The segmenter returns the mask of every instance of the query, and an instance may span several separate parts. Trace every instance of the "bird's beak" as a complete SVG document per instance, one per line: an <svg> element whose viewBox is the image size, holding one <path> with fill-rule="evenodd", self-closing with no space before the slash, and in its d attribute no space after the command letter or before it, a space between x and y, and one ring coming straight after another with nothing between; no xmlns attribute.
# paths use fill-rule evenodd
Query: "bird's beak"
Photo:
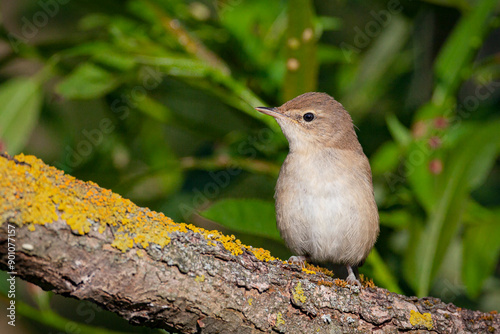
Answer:
<svg viewBox="0 0 500 334"><path fill-rule="evenodd" d="M259 107L254 108L258 111L275 118L287 118L287 116L280 112L278 108Z"/></svg>

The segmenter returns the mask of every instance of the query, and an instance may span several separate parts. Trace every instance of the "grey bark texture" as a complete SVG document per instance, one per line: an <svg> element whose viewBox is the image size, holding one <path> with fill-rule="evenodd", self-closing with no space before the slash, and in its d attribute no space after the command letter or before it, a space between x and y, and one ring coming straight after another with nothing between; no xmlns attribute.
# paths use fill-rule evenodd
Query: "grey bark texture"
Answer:
<svg viewBox="0 0 500 334"><path fill-rule="evenodd" d="M8 271L8 225L15 226L16 259L15 264L18 277L62 295L95 303L117 314L135 324L176 330L183 333L414 333L424 332L445 333L494 333L500 330L500 315L462 309L434 298L418 298L399 295L380 288L345 286L321 273L311 274L279 260L262 261L247 247L237 256L219 241L207 242L206 236L193 230L169 232L170 242L161 248L152 242L145 247L134 243L130 248L121 250L111 246L124 225L107 223L108 229L99 231L98 219L90 222L90 230L85 233L77 233L61 216L55 221L32 227L25 219L23 203L6 203L5 199L12 198L12 189L6 185L14 183L17 190L37 188L29 182L46 182L36 178L45 173L50 186L58 187L57 182L69 182L64 175L54 181L49 174L55 170L37 167L42 173L32 171L36 162L0 156L0 193L5 202L0 204L0 269ZM96 191L103 191L94 184L83 186ZM33 176L19 183L19 175ZM18 167L23 169L23 174L9 171Z"/></svg>

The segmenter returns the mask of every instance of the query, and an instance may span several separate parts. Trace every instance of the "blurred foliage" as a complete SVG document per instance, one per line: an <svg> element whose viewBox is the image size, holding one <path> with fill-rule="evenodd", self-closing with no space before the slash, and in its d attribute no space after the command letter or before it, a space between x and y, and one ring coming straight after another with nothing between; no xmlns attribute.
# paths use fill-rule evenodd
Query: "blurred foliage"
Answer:
<svg viewBox="0 0 500 334"><path fill-rule="evenodd" d="M235 0L200 1L160 0L99 1L3 1L0 31L0 146L11 154L31 153L81 179L90 180L176 219L236 234L245 243L265 247L284 259L290 255L277 235L273 207L273 190L280 166L287 153L287 143L274 120L253 110L258 105L276 106L305 91L316 90L330 93L348 109L357 125L359 138L372 164L375 192L381 219L381 234L374 250L361 270L380 286L405 294L432 295L467 308L491 310L500 306L500 130L500 24L498 0L396 1L350 2ZM65 322L48 305L58 304L33 302L43 292L30 293L19 312L25 317L59 329Z"/></svg>

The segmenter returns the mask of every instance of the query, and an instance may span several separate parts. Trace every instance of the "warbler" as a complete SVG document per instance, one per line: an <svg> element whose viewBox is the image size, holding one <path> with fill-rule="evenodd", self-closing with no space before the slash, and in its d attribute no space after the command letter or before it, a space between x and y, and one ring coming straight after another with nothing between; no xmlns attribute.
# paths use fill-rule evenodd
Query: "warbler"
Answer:
<svg viewBox="0 0 500 334"><path fill-rule="evenodd" d="M289 143L289 152L280 170L275 191L275 202L277 226L281 236L292 253L296 255L289 260L296 262L328 263L345 266L347 273L347 283L361 285L355 273L357 269L365 260L376 241L379 231L379 217L374 195L370 164L358 140L351 117L341 104L328 94L315 92L310 92L299 96L276 108L257 107L256 110L275 118Z"/></svg>

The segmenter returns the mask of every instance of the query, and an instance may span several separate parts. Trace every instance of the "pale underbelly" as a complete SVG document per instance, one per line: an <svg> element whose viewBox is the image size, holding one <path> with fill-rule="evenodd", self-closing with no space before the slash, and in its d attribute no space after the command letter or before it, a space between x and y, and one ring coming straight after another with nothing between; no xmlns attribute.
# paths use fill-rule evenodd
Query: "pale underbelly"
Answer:
<svg viewBox="0 0 500 334"><path fill-rule="evenodd" d="M279 203L278 228L283 238L292 252L298 255L305 255L317 262L324 262L356 264L362 261L365 256L365 244L368 242L363 234L363 226L366 225L365 212L359 198L351 192L346 192L344 187L340 186L339 189L329 189L323 193L307 191L298 192L291 199L286 202Z"/></svg>

